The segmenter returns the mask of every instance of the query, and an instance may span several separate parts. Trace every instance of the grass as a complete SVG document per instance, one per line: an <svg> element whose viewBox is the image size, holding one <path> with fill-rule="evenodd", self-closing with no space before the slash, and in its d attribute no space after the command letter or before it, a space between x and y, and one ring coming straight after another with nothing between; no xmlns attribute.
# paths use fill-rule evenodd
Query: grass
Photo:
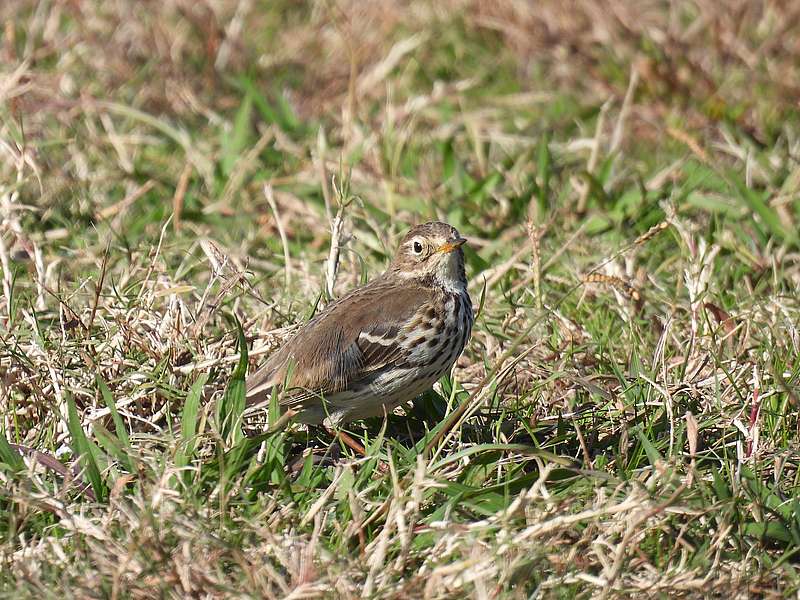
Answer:
<svg viewBox="0 0 800 600"><path fill-rule="evenodd" d="M411 4L331 2L106 3L20 0L0 6L0 275L0 595L19 597L276 597L487 598L785 596L799 591L798 418L800 379L800 200L797 8L758 2L646 4L576 2L568 11L558 3L415 2ZM410 223L446 219L471 240L466 255L473 299L481 308L472 339L449 379L393 416L347 426L368 450L363 458L271 410L242 422L242 378L328 300L380 272ZM327 269L332 244L339 252L338 270Z"/></svg>

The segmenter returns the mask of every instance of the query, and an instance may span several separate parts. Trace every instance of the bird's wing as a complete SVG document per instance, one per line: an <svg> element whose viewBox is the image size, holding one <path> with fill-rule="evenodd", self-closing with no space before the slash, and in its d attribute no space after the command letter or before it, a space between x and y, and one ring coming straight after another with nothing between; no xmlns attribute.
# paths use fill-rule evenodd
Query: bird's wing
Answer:
<svg viewBox="0 0 800 600"><path fill-rule="evenodd" d="M396 343L397 336L416 324L416 319L424 319L428 308L434 302L434 291L430 288L411 283L401 286L393 285L388 289L389 282L382 277L348 294L332 304L304 326L254 374L247 380L247 401L249 405L261 403L268 399L273 387L286 385L293 391L285 396L284 402L292 405L301 404L310 398L329 395L343 390L353 383L406 357L407 350Z"/></svg>

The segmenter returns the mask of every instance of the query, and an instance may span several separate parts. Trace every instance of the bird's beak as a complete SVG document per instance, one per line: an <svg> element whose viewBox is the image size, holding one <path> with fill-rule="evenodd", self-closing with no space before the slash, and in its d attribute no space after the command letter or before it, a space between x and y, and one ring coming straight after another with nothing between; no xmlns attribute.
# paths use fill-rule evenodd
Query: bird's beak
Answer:
<svg viewBox="0 0 800 600"><path fill-rule="evenodd" d="M437 250L437 252L442 253L449 253L453 251L463 245L467 240L463 238L459 238L455 240L444 244L440 246Z"/></svg>

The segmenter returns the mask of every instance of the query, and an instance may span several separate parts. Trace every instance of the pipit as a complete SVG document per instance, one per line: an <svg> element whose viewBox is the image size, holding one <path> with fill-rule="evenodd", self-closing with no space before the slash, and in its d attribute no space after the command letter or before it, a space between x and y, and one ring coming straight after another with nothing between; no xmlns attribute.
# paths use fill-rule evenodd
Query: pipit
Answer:
<svg viewBox="0 0 800 600"><path fill-rule="evenodd" d="M450 369L463 350L470 335L473 322L472 302L468 293L462 246L466 242L455 228L443 222L429 222L412 228L403 239L392 262L383 274L332 303L301 328L288 342L272 355L247 381L247 402L250 407L268 403L274 388L281 392L282 408L295 410L299 421L307 424L331 426L387 413L400 404L411 400L427 390Z"/></svg>

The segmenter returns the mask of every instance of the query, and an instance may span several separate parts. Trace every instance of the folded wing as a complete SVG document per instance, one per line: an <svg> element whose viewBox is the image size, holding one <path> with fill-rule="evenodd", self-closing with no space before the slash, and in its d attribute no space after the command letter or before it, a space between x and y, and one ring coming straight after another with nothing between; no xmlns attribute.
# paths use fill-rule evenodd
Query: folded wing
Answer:
<svg viewBox="0 0 800 600"><path fill-rule="evenodd" d="M266 402L277 385L280 389L286 383L287 392L283 397L282 404L299 408L314 398L327 397L347 389L364 379L403 360L408 350L396 342L399 335L427 310L433 301L433 290L413 283L399 290L395 285L388 291L385 279L381 277L334 302L305 325L255 373L247 380L247 403L251 406Z"/></svg>

